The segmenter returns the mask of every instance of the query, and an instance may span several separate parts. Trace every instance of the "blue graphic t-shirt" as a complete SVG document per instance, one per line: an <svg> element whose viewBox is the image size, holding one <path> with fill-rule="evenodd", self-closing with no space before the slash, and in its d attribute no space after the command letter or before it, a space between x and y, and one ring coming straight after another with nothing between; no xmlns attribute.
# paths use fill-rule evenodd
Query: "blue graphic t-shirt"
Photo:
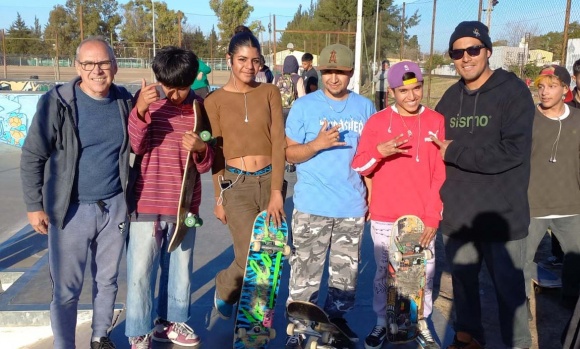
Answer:
<svg viewBox="0 0 580 349"><path fill-rule="evenodd" d="M374 105L370 100L351 91L346 100L336 101L327 97L321 89L295 100L290 112L286 124L286 135L295 142L303 144L314 140L320 131L324 120L328 121L330 127L340 123L340 142L347 142L346 146L332 148L321 151L307 161L296 165L298 179L294 189L294 194L293 198L295 207L298 211L321 216L336 218L361 217L366 214L366 189L361 177L350 167L357 148L363 126L372 114L376 112Z"/></svg>

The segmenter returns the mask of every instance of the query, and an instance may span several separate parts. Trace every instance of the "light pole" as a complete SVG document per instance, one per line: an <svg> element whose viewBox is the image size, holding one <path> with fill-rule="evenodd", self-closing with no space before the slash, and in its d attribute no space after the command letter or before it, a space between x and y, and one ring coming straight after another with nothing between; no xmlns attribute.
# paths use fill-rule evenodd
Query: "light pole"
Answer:
<svg viewBox="0 0 580 349"><path fill-rule="evenodd" d="M155 22L155 13L154 0L151 0L152 4L152 25L153 31L152 29L153 41L153 57L155 57L156 53L156 41Z"/></svg>

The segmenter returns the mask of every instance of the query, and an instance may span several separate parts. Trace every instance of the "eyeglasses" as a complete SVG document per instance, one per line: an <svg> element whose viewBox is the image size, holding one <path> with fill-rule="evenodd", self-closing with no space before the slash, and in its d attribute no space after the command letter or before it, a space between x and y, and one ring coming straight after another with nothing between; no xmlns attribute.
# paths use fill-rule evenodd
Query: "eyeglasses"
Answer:
<svg viewBox="0 0 580 349"><path fill-rule="evenodd" d="M111 69L113 63L112 59L108 61L92 62L83 62L77 61L80 65L83 70L87 71L91 71L96 67L94 66L98 66L100 70L107 70Z"/></svg>
<svg viewBox="0 0 580 349"><path fill-rule="evenodd" d="M473 46L463 49L455 49L449 50L449 56L454 60L458 60L463 58L464 57L464 53L467 52L468 56L475 57L479 55L481 51L481 49L485 47L485 45L475 45L477 46Z"/></svg>

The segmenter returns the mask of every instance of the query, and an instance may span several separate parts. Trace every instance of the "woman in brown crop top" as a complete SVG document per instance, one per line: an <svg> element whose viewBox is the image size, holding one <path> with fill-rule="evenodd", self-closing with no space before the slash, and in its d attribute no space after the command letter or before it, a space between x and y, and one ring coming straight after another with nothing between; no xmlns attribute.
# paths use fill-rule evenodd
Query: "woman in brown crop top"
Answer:
<svg viewBox="0 0 580 349"><path fill-rule="evenodd" d="M221 222L228 225L233 240L235 259L229 267L219 272L216 278L216 308L223 317L230 317L234 305L239 298L254 218L261 211L266 210L273 220L279 224L284 215L282 190L285 160L285 137L281 98L278 88L271 84L255 82L254 78L259 70L260 62L260 46L258 41L251 33L242 32L235 35L230 41L227 57L231 70L230 78L226 85L210 94L204 102L210 121L213 135L217 140L214 163L212 170L216 203L214 213Z"/></svg>

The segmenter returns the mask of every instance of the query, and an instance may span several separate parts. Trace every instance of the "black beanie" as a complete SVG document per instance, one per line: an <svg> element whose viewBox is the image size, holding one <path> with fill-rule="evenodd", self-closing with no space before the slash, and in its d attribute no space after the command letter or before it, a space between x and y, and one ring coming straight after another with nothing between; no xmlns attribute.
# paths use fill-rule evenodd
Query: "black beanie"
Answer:
<svg viewBox="0 0 580 349"><path fill-rule="evenodd" d="M458 24L450 38L449 45L449 50L453 50L453 43L457 40L464 37L471 37L475 38L479 40L492 52L492 44L488 28L486 25L478 21L465 21Z"/></svg>

